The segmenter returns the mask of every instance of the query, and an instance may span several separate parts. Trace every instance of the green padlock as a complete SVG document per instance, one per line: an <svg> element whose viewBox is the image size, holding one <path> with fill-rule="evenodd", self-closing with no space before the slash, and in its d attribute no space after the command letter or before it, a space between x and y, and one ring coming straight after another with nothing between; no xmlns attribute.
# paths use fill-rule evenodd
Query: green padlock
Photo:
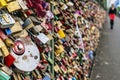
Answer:
<svg viewBox="0 0 120 80"><path fill-rule="evenodd" d="M53 64L54 63L52 59L49 57L48 57L47 61L48 60L50 64Z"/></svg>
<svg viewBox="0 0 120 80"><path fill-rule="evenodd" d="M54 18L55 21L59 19L58 18L56 15Z"/></svg>
<svg viewBox="0 0 120 80"><path fill-rule="evenodd" d="M6 74L6 73L1 70L0 71L0 80L9 80L10 78L10 76Z"/></svg>

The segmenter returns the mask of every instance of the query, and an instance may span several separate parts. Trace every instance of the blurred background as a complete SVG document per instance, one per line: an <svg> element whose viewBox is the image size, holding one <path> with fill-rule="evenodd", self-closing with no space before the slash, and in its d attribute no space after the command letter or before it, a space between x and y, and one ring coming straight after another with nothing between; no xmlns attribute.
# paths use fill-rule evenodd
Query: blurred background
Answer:
<svg viewBox="0 0 120 80"><path fill-rule="evenodd" d="M116 6L117 10L117 13L120 17L120 0L97 0L100 5L106 10L108 10L110 8L111 4L114 4Z"/></svg>

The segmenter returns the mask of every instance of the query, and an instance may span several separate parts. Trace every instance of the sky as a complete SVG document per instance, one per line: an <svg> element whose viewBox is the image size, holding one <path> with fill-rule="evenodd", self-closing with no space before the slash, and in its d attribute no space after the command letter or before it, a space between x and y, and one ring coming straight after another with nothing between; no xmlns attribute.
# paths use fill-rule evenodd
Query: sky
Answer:
<svg viewBox="0 0 120 80"><path fill-rule="evenodd" d="M116 0L115 5L116 3L116 7L119 6L120 6L120 0Z"/></svg>
<svg viewBox="0 0 120 80"><path fill-rule="evenodd" d="M118 2L119 1L120 1L120 0L111 0L107 0L107 7L109 8L111 5L112 4L114 3L114 5L116 1Z"/></svg>

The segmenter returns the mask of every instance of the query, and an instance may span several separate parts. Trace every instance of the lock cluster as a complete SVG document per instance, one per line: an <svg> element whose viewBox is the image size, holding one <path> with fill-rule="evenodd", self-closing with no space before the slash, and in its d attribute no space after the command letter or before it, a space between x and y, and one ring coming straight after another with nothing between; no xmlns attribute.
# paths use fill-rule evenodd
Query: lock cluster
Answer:
<svg viewBox="0 0 120 80"><path fill-rule="evenodd" d="M106 14L103 8L94 0L0 0L0 80L88 80L90 77L91 72L94 60L96 53L95 53L99 45L100 31L103 27L102 26L105 21Z"/></svg>

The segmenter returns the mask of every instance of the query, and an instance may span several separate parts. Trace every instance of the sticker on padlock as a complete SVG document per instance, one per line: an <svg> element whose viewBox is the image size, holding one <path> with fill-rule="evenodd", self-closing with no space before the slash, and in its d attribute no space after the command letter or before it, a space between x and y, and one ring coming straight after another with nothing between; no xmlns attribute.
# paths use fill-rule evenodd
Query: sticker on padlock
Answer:
<svg viewBox="0 0 120 80"><path fill-rule="evenodd" d="M39 25L37 25L33 27L34 31L37 33L38 33L44 29Z"/></svg>
<svg viewBox="0 0 120 80"><path fill-rule="evenodd" d="M27 10L29 8L24 4L26 3L22 0L17 0L19 4L23 10Z"/></svg>
<svg viewBox="0 0 120 80"><path fill-rule="evenodd" d="M0 18L1 28L7 28L13 26L13 25L15 22L15 21L11 16L11 15L7 13L2 13L4 14L0 14Z"/></svg>
<svg viewBox="0 0 120 80"><path fill-rule="evenodd" d="M41 33L38 33L40 34L36 37L44 44L46 43L50 40L49 39L45 34Z"/></svg>

